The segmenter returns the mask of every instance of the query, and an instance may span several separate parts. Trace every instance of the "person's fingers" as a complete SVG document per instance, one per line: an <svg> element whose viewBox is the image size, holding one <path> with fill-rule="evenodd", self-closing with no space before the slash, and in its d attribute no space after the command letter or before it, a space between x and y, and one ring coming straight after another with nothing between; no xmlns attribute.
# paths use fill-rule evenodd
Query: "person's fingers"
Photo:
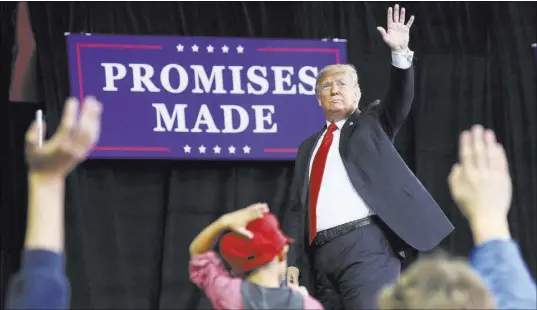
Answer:
<svg viewBox="0 0 537 310"><path fill-rule="evenodd" d="M485 150L484 150L486 158L486 163L487 167L492 167L493 165L494 158L496 153L495 149L496 145L496 139L495 135L493 131L489 129L486 129L484 133L484 140Z"/></svg>
<svg viewBox="0 0 537 310"><path fill-rule="evenodd" d="M252 215L250 216L254 219L262 218L266 212L266 207L263 205L257 205L252 211Z"/></svg>
<svg viewBox="0 0 537 310"><path fill-rule="evenodd" d="M298 288L298 281L296 277L294 275L288 274L287 277L287 282L288 286L297 286Z"/></svg>
<svg viewBox="0 0 537 310"><path fill-rule="evenodd" d="M390 29L393 24L394 20L393 17L393 12L391 7L389 7L387 11L387 29Z"/></svg>
<svg viewBox="0 0 537 310"><path fill-rule="evenodd" d="M71 131L75 128L77 121L77 115L79 104L78 99L74 98L69 98L65 103L62 117L60 125L60 132L64 132L67 133Z"/></svg>
<svg viewBox="0 0 537 310"><path fill-rule="evenodd" d="M497 140L496 139L495 132L490 129L486 129L484 133L484 136L485 142L487 146L491 146L495 144Z"/></svg>
<svg viewBox="0 0 537 310"><path fill-rule="evenodd" d="M387 33L385 29L381 27L377 27L377 29L381 35L384 40L386 39L387 35Z"/></svg>
<svg viewBox="0 0 537 310"><path fill-rule="evenodd" d="M508 163L506 155L505 150L501 144L497 142L497 138L492 130L485 130L485 141L487 156L488 164L490 168L495 169L508 169Z"/></svg>
<svg viewBox="0 0 537 310"><path fill-rule="evenodd" d="M37 145L38 139L38 127L37 122L35 119L31 124L26 133L25 139L28 146L29 145Z"/></svg>
<svg viewBox="0 0 537 310"><path fill-rule="evenodd" d="M485 147L484 136L484 128L480 125L476 125L472 127L472 144L473 148L472 153L473 161L476 168L480 170L486 169L487 165L487 159Z"/></svg>
<svg viewBox="0 0 537 310"><path fill-rule="evenodd" d="M393 17L393 21L394 23L398 23L399 21L400 14L399 10L399 6L397 3L394 7Z"/></svg>
<svg viewBox="0 0 537 310"><path fill-rule="evenodd" d="M404 24L405 20L405 8L403 7L401 7L399 21L400 22Z"/></svg>
<svg viewBox="0 0 537 310"><path fill-rule="evenodd" d="M474 168L473 167L472 151L471 142L471 135L469 131L464 131L460 134L459 143L459 163L466 169Z"/></svg>
<svg viewBox="0 0 537 310"><path fill-rule="evenodd" d="M406 25L408 28L412 28L411 27L415 19L415 16L412 15Z"/></svg>
<svg viewBox="0 0 537 310"><path fill-rule="evenodd" d="M299 269L293 266L289 266L287 269L287 274L288 278L293 285L297 285L298 287L299 281L299 273L300 275Z"/></svg>
<svg viewBox="0 0 537 310"><path fill-rule="evenodd" d="M100 134L101 122L102 107L101 103L92 97L87 97L84 102L81 113L79 124L77 128L77 139L76 144L88 148L92 146L97 140Z"/></svg>
<svg viewBox="0 0 537 310"><path fill-rule="evenodd" d="M297 267L293 266L289 266L288 268L287 266L287 272L290 274L297 276L299 275L299 269Z"/></svg>
<svg viewBox="0 0 537 310"><path fill-rule="evenodd" d="M252 239L253 237L253 233L245 228L243 227L237 227L239 228L235 228L234 231L235 232L238 234L243 236L249 239Z"/></svg>
<svg viewBox="0 0 537 310"><path fill-rule="evenodd" d="M504 170L508 171L508 162L506 154L504 147L500 144L496 142L493 148L493 153L491 157L491 168L497 170Z"/></svg>
<svg viewBox="0 0 537 310"><path fill-rule="evenodd" d="M265 213L266 213L269 211L268 206L266 203L257 203L248 207L249 214L252 219L255 219L263 217Z"/></svg>
<svg viewBox="0 0 537 310"><path fill-rule="evenodd" d="M42 119L41 124L41 131L40 133L38 129L38 134L36 136L41 139L41 140L44 144L45 140L47 127L47 125L44 119L43 121ZM38 136L41 135L41 137Z"/></svg>
<svg viewBox="0 0 537 310"><path fill-rule="evenodd" d="M451 170L448 176L448 183L451 189L453 186L457 181L460 177L461 171L461 166L458 164L454 164L456 165L453 165Z"/></svg>
<svg viewBox="0 0 537 310"><path fill-rule="evenodd" d="M39 148L39 140L38 133L39 135L38 125L36 120L34 120L30 126L26 133L25 140L25 153L26 159L27 161L31 161L31 157L36 153Z"/></svg>

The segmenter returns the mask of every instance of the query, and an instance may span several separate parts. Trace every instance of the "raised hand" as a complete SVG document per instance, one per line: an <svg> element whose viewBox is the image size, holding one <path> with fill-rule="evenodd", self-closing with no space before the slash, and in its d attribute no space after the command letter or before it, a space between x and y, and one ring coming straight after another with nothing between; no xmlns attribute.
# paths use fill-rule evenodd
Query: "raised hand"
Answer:
<svg viewBox="0 0 537 310"><path fill-rule="evenodd" d="M377 27L377 29L380 33L385 43L391 48L392 52L404 52L407 50L409 41L409 35L410 29L414 21L414 16L411 16L407 23L405 25L405 8L401 8L399 11L399 5L395 5L393 9L390 7L387 13L387 30L381 27Z"/></svg>
<svg viewBox="0 0 537 310"><path fill-rule="evenodd" d="M469 131L462 132L460 136L459 149L459 162L452 168L448 181L452 196L467 219L471 221L479 219L505 219L511 204L512 192L512 185L509 173L508 164L504 149L496 140L494 133L490 130L484 130L482 126L476 125Z"/></svg>
<svg viewBox="0 0 537 310"><path fill-rule="evenodd" d="M35 120L26 133L26 143L25 147L26 159L31 173L36 173L53 176L64 177L78 164L85 159L88 153L97 142L100 135L102 104L92 97L87 97L84 102L79 119L77 116L79 105L78 99L72 98L68 99L65 104L61 122L57 131L51 139L43 142L41 148L39 145L39 132L37 123ZM45 126L43 122L43 136Z"/></svg>
<svg viewBox="0 0 537 310"><path fill-rule="evenodd" d="M222 217L226 227L231 230L245 237L249 238L253 238L253 233L247 230L246 228L249 222L263 217L269 210L268 205L264 203L257 203L247 207L227 214Z"/></svg>

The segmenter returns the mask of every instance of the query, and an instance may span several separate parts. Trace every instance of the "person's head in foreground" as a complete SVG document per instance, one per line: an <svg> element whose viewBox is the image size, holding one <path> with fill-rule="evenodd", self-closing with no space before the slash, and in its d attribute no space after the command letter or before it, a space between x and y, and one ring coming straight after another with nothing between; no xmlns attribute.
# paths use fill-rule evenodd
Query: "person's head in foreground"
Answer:
<svg viewBox="0 0 537 310"><path fill-rule="evenodd" d="M253 234L253 238L248 238L234 232L230 232L224 235L220 241L220 254L230 266L233 274L251 279L262 280L257 282L263 282L262 277L275 276L280 283L285 277L287 266L287 255L289 244L294 241L289 238L281 231L277 217L268 211L263 217L252 221L247 225L246 229Z"/></svg>
<svg viewBox="0 0 537 310"><path fill-rule="evenodd" d="M379 296L379 309L416 309L496 309L493 297L477 273L464 260L444 258L427 258L414 263L402 276L399 282L383 290Z"/></svg>

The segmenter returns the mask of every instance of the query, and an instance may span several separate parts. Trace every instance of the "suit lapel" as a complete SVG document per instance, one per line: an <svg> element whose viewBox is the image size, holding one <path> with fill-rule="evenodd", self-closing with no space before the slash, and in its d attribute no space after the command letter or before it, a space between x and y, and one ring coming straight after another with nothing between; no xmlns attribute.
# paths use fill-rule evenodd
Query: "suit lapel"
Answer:
<svg viewBox="0 0 537 310"><path fill-rule="evenodd" d="M357 190L361 189L364 185L362 178L356 173L356 169L360 169L360 167L356 165L356 163L348 161L347 151L350 145L351 141L351 137L357 126L358 120L360 113L357 109L353 114L351 114L345 123L343 127L341 132L339 149L340 151L340 155L348 175L355 189Z"/></svg>
<svg viewBox="0 0 537 310"><path fill-rule="evenodd" d="M357 109L356 111L349 116L343 127L341 131L339 149L343 160L345 160L345 155L350 142L350 138L352 134L356 127L359 113Z"/></svg>

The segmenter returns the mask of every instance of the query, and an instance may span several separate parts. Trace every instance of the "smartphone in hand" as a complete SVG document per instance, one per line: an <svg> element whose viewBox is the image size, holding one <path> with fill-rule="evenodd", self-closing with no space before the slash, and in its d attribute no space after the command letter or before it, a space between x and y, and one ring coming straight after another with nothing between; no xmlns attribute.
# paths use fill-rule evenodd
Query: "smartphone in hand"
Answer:
<svg viewBox="0 0 537 310"><path fill-rule="evenodd" d="M287 272L287 278L286 276L287 281L287 285L288 287L293 286L298 287L299 285L299 272L298 268L294 267L290 266L292 267L288 267Z"/></svg>

